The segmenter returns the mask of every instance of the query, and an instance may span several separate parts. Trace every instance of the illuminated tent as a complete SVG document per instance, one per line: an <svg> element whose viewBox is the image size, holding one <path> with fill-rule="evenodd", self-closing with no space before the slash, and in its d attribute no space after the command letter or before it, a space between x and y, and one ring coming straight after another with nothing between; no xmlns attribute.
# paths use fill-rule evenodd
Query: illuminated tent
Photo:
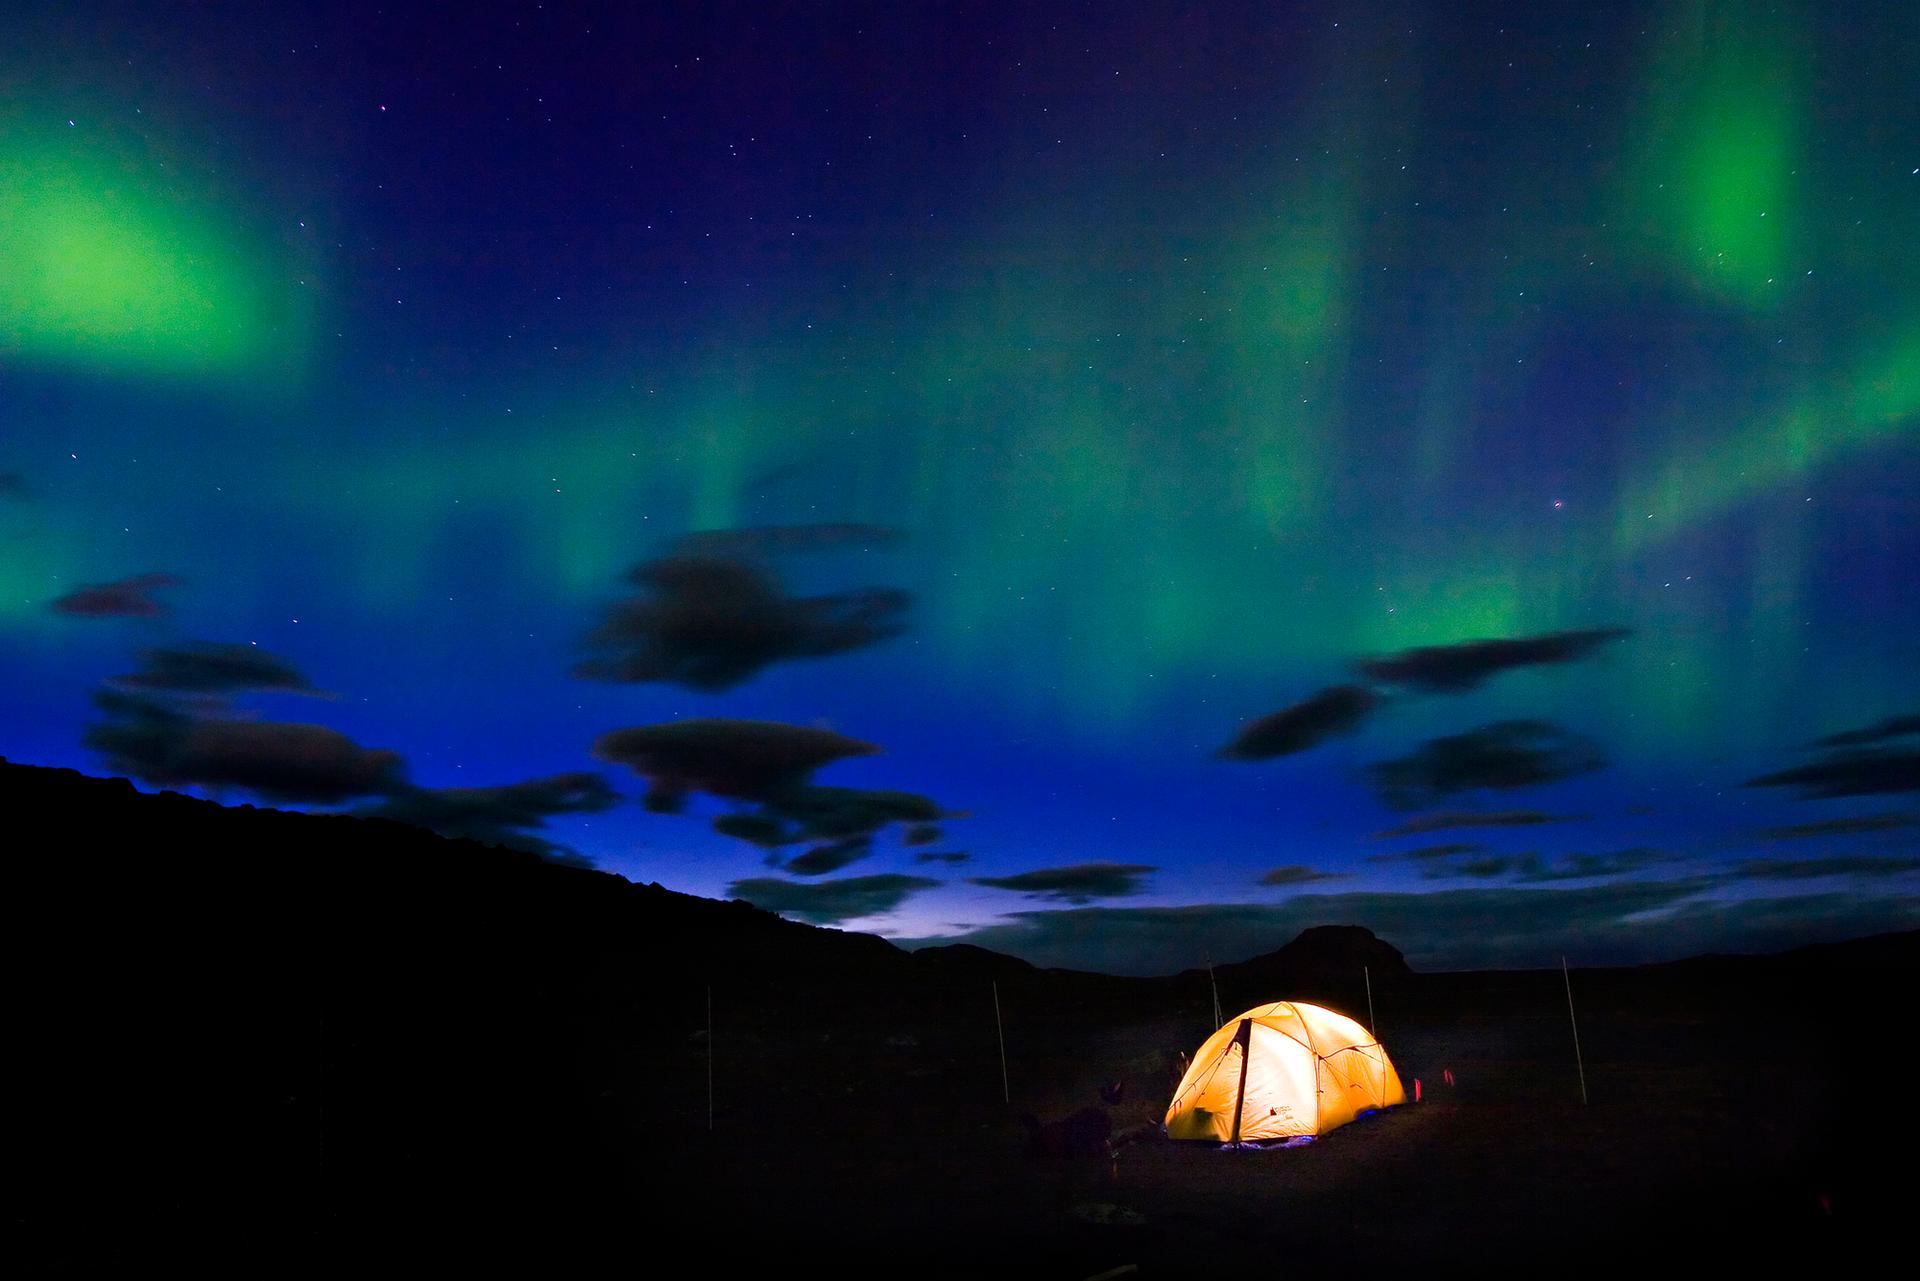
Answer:
<svg viewBox="0 0 1920 1281"><path fill-rule="evenodd" d="M1372 1110L1404 1103L1405 1091L1383 1048L1360 1024L1345 1016L1311 1004L1284 1001L1253 1008L1222 1026L1202 1045L1180 1083L1165 1118L1165 1131L1171 1139L1222 1142L1260 1141L1323 1134Z"/></svg>

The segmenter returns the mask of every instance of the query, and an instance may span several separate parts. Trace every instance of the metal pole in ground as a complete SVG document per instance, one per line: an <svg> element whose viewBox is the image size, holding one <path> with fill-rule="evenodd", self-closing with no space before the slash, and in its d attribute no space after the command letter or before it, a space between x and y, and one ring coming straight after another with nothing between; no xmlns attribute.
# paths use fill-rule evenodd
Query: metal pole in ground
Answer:
<svg viewBox="0 0 1920 1281"><path fill-rule="evenodd" d="M1588 1104L1588 1096L1584 1073L1583 1058L1581 1052L1567 960L1563 953L1563 981L1565 985L1569 1009L1570 1024L1572 1029L1581 1094L1583 1105Z"/></svg>
<svg viewBox="0 0 1920 1281"><path fill-rule="evenodd" d="M992 983L995 1013L1003 1080L1003 1103L1010 1104L1010 1088L1008 1082L1007 1065L1004 1041L1004 1032L996 980Z"/></svg>
<svg viewBox="0 0 1920 1281"><path fill-rule="evenodd" d="M1370 980L1370 967L1363 965L1363 978L1365 982L1369 1016L1368 1030L1377 1043L1378 1037Z"/></svg>

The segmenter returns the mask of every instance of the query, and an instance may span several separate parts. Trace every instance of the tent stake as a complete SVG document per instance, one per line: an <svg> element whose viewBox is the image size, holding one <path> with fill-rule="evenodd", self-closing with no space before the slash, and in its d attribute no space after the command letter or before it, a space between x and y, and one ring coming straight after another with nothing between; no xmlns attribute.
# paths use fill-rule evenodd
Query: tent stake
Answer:
<svg viewBox="0 0 1920 1281"><path fill-rule="evenodd" d="M1563 979L1566 989L1578 1073L1583 1106L1588 1104L1588 1097L1584 1074L1584 1066L1580 1046L1569 973L1566 958L1563 953Z"/></svg>
<svg viewBox="0 0 1920 1281"><path fill-rule="evenodd" d="M1010 1104L1010 1088L1008 1083L1007 1066L1004 1041L1004 1033L996 980L992 984L995 1013L1003 1081L1003 1104Z"/></svg>
<svg viewBox="0 0 1920 1281"><path fill-rule="evenodd" d="M1375 1017L1370 980L1370 967L1363 965L1363 979L1365 983L1369 1015L1369 1032L1378 1043L1377 1023Z"/></svg>

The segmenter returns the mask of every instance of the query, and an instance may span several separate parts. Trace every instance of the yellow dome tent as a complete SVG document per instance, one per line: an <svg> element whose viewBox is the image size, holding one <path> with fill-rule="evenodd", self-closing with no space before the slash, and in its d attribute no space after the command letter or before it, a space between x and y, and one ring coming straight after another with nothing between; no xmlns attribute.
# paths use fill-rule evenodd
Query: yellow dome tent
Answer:
<svg viewBox="0 0 1920 1281"><path fill-rule="evenodd" d="M1311 1004L1284 1001L1253 1008L1222 1026L1202 1045L1180 1083L1165 1117L1165 1131L1171 1139L1238 1143L1323 1134L1369 1111L1404 1103L1406 1095L1394 1068L1376 1039L1351 1018Z"/></svg>

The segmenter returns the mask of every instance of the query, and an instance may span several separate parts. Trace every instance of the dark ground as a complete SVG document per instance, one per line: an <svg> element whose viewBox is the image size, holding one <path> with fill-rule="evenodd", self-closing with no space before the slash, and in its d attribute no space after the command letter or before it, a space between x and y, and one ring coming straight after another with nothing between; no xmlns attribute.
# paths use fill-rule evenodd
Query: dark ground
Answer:
<svg viewBox="0 0 1920 1281"><path fill-rule="evenodd" d="M337 1272L404 1267L652 1268L1085 1278L1132 1264L1143 1278L1351 1263L1421 1276L1681 1265L1778 1271L1868 1263L1904 1234L1915 1190L1908 1034L1920 936L1900 935L1789 954L1573 973L1591 1102L1582 1106L1559 973L1418 974L1362 930L1316 931L1267 958L1219 970L1224 1010L1298 996L1366 1017L1357 967L1370 966L1383 1042L1421 1103L1370 1117L1299 1149L1229 1152L1143 1139L1114 1156L1033 1156L1021 1113L1052 1121L1097 1106L1118 1132L1152 1129L1173 1086L1169 1058L1212 1030L1205 974L1136 981L1044 971L967 947L906 955L888 945L384 823L229 809L69 773L0 764L0 792L15 839L6 915L14 1076L8 1122L10 1252L36 1273L88 1273L172 1263L205 1271ZM1010 1106L1002 1102L992 983L1005 1011ZM707 1130L707 987L713 988L713 1130ZM1099 1086L1119 1081L1122 1101L1101 1105Z"/></svg>

